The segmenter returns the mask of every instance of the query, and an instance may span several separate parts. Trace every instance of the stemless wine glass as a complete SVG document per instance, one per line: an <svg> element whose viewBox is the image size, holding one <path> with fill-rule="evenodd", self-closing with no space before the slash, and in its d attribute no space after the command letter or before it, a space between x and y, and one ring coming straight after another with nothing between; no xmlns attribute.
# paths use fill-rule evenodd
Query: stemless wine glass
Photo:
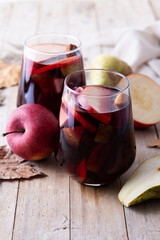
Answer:
<svg viewBox="0 0 160 240"><path fill-rule="evenodd" d="M25 42L23 58L22 65L21 77L19 87L17 101L17 106L27 103L35 103L40 104L46 107L52 111L55 115L58 118L64 79L67 75L74 71L79 70L83 68L82 56L80 51L81 45L80 41L75 37L67 35L51 34L44 34L30 37Z"/></svg>
<svg viewBox="0 0 160 240"><path fill-rule="evenodd" d="M120 73L108 70L100 69L89 69L74 72L67 76L65 80L59 117L60 129L60 140L58 153L56 157L58 162L64 170L68 172L76 178L81 183L92 186L98 186L110 183L127 170L132 164L134 160L136 151L135 144L132 110L130 94L130 87L128 79ZM92 85L91 83L97 80L104 82L104 78L108 83L107 85Z"/></svg>

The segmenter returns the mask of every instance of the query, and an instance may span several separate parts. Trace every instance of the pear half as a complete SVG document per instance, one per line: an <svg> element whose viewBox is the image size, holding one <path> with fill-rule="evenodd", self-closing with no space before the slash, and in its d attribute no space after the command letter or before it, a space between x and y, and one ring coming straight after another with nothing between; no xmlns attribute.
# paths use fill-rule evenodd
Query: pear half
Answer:
<svg viewBox="0 0 160 240"><path fill-rule="evenodd" d="M91 68L98 68L112 70L120 73L126 76L132 73L132 70L130 66L125 62L120 59L110 55L106 54L100 54L94 58L91 64ZM120 76L119 76L101 71L93 71L91 75L91 78L92 84L117 86L115 85L118 83L121 78Z"/></svg>
<svg viewBox="0 0 160 240"><path fill-rule="evenodd" d="M118 197L121 203L127 207L131 205L140 203L149 199L153 199L160 198L160 155L159 155L144 161L144 162L138 166L133 173L126 183L124 185L120 191L118 195Z"/></svg>

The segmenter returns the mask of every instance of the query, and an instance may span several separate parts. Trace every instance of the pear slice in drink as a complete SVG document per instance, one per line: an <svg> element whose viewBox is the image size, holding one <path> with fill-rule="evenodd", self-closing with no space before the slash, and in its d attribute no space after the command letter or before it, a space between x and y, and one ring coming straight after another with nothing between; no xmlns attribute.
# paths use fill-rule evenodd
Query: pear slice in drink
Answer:
<svg viewBox="0 0 160 240"><path fill-rule="evenodd" d="M118 195L118 197L121 203L127 207L131 205L140 203L149 199L153 199L160 198L160 155L159 155L144 161L144 162L138 166L133 173L126 183L124 185L120 191Z"/></svg>

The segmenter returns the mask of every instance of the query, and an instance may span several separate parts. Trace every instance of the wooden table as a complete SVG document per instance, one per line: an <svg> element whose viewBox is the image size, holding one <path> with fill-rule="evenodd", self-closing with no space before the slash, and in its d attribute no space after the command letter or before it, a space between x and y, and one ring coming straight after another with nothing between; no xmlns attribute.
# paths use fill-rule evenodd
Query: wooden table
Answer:
<svg viewBox="0 0 160 240"><path fill-rule="evenodd" d="M75 240L123 240L127 239L134 240L156 240L160 239L160 200L153 200L128 208L122 206L117 197L119 190L138 164L147 158L160 154L160 149L148 149L147 144L158 138L160 131L160 124L155 127L151 127L145 130L136 130L136 136L137 152L136 159L130 170L112 184L108 186L100 188L95 188L83 186L76 182L59 168L56 163L52 164L49 160L47 162L39 164L40 168L49 176L45 178L19 181L0 181L0 240L66 240L70 239ZM98 38L100 33L109 34L115 29L146 24L149 24L160 18L160 2L157 0L93 0L70 1L64 0L54 1L24 0L10 1L0 0L0 39L10 44L8 50L13 50L15 46L19 47L23 45L25 38L31 35L41 33L55 33L72 34L78 36L81 40L83 48L82 49L85 62L85 67L88 67L93 57L100 53L108 53L112 49L108 46L102 45L92 45L94 38ZM0 133L5 131L6 122L10 113L15 109L16 105L17 86L1 90L5 97L4 106L0 106ZM6 144L6 140L0 137L0 145Z"/></svg>

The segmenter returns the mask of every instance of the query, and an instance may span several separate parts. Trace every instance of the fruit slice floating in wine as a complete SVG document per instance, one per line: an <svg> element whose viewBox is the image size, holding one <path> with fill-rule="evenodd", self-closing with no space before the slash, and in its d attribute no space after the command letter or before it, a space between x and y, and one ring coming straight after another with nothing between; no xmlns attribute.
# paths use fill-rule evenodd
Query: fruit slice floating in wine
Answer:
<svg viewBox="0 0 160 240"><path fill-rule="evenodd" d="M99 123L99 125L96 135L94 139L95 142L106 144L108 143L110 139L110 135L112 132L112 127L111 125L107 125L103 123Z"/></svg>
<svg viewBox="0 0 160 240"><path fill-rule="evenodd" d="M59 123L60 127L64 127L65 123L66 125L68 121L68 117L69 118L67 113L66 112L62 106L60 109L60 115L61 117L59 119Z"/></svg>
<svg viewBox="0 0 160 240"><path fill-rule="evenodd" d="M58 68L59 68L75 63L80 62L80 57L78 56L74 56L64 59L61 60L53 63L54 64L47 65L40 68L36 69L32 71L32 76L43 73L44 72Z"/></svg>
<svg viewBox="0 0 160 240"><path fill-rule="evenodd" d="M78 59L79 58L75 58L70 61L68 61L68 63L63 64L61 68L60 69L64 77L68 76L70 73L77 71L80 69L81 69L81 60L80 58Z"/></svg>
<svg viewBox="0 0 160 240"><path fill-rule="evenodd" d="M86 165L85 158L83 158L78 166L76 170L78 177L81 182L84 182L86 177Z"/></svg>
<svg viewBox="0 0 160 240"><path fill-rule="evenodd" d="M59 77L55 77L52 82L53 82L53 85L55 92L59 94L60 93L61 93L63 87L63 83L64 81L63 77L59 78L61 77L57 78Z"/></svg>
<svg viewBox="0 0 160 240"><path fill-rule="evenodd" d="M87 166L86 164L87 170L89 170L94 172L98 172L104 160L104 159L100 157L101 152L103 149L103 144L97 143L93 149L87 161Z"/></svg>
<svg viewBox="0 0 160 240"><path fill-rule="evenodd" d="M63 132L66 138L70 145L76 148L78 148L81 137L84 130L85 129L81 126L74 126L73 128L69 127L67 127L63 128Z"/></svg>
<svg viewBox="0 0 160 240"><path fill-rule="evenodd" d="M47 97L52 95L52 83L53 82L49 81L50 77L50 73L48 72L42 72L44 73L33 75L32 77L33 81L38 85L45 96ZM48 78L48 82L47 80Z"/></svg>
<svg viewBox="0 0 160 240"><path fill-rule="evenodd" d="M80 94L77 98L79 103L81 107L89 112L92 116L101 121L104 123L108 124L111 118L111 114L109 111L110 107L109 104L109 97L108 100L106 96L109 96L111 92L110 93L110 89L98 86L88 86L82 89ZM103 113L103 115L100 114Z"/></svg>
<svg viewBox="0 0 160 240"><path fill-rule="evenodd" d="M62 101L64 105L71 113L82 125L83 126L89 131L93 133L96 132L96 127L95 127L81 115L76 111L75 110L73 106L72 105L71 100L72 102L71 95L67 93L62 97Z"/></svg>

